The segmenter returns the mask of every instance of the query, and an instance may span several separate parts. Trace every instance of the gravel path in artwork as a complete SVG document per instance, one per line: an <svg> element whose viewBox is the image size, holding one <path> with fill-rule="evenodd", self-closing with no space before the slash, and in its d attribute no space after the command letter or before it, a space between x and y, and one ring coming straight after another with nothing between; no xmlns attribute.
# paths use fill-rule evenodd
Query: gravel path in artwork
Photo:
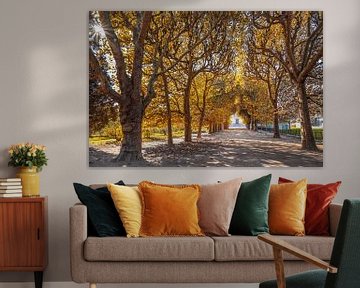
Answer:
<svg viewBox="0 0 360 288"><path fill-rule="evenodd" d="M94 146L90 145L89 150L89 163L90 167L104 167L139 166L143 167L147 166L158 167L184 167L188 166L193 167L323 167L323 153L301 150L301 146L298 139L283 136L279 139L274 139L271 133L250 131L245 129L232 129L210 134L203 135L201 139L194 138L192 143L184 143L182 139L174 139L174 146L170 147L165 143L161 141L143 142L143 151L144 161L139 162L128 165L116 162L113 160L120 151L120 147L116 145L108 145ZM322 150L322 145L317 146Z"/></svg>

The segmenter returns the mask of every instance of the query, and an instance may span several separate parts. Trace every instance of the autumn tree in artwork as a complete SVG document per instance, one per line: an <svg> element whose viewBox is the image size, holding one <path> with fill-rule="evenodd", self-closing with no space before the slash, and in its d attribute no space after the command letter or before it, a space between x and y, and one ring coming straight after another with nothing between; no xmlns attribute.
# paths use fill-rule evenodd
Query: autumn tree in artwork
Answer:
<svg viewBox="0 0 360 288"><path fill-rule="evenodd" d="M89 49L90 55L90 65L96 73L100 84L105 87L107 96L119 105L119 113L123 136L120 153L116 160L130 162L142 159L142 123L145 109L150 103L156 94L154 87L156 81L159 75L159 61L161 54L158 45L149 41L148 36L152 19L152 12L135 12L131 13L117 12L109 12L99 11L96 24L102 27L106 38L106 43L101 48L94 46ZM144 82L144 72L149 73L146 85ZM151 68L144 71L144 65ZM101 62L106 62L107 67L104 67ZM151 47L146 51L145 44ZM151 53L151 56L145 55L145 52ZM114 75L110 75L108 71L112 71ZM116 78L111 80L109 77Z"/></svg>
<svg viewBox="0 0 360 288"><path fill-rule="evenodd" d="M301 122L301 140L303 149L312 150L318 150L313 134L311 125L309 103L306 84L313 70L317 67L322 66L323 48L323 13L318 11L298 12L282 11L284 12L254 12L250 13L253 25L258 30L269 29L273 26L278 27L277 41L277 45L269 45L265 43L258 44L255 48L263 53L264 56L276 58L285 70L293 83L297 92L297 98L299 105L299 111Z"/></svg>
<svg viewBox="0 0 360 288"><path fill-rule="evenodd" d="M184 138L185 142L192 142L192 116L191 105L192 89L196 78L202 73L224 74L229 72L233 67L235 52L235 41L241 33L239 26L241 23L241 18L232 12L183 12L178 15L178 20L184 31L183 35L171 43L172 47L171 51L168 51L168 59L174 69L171 71L175 71L185 79L185 83L180 83L183 87L183 106L182 111L184 119ZM177 63L178 65L174 65L171 63ZM205 120L201 117L200 121Z"/></svg>
<svg viewBox="0 0 360 288"><path fill-rule="evenodd" d="M270 26L261 30L251 29L248 34L246 41L247 54L245 64L247 77L250 79L262 81L266 86L266 93L273 109L273 138L280 138L279 119L279 97L281 88L285 86L281 84L286 76L285 70L278 59L271 55L262 52L262 50L256 49L256 46L265 47L268 45L274 47L278 46L277 41L278 27Z"/></svg>
<svg viewBox="0 0 360 288"><path fill-rule="evenodd" d="M200 139L202 136L202 131L207 114L208 115L209 107L209 98L214 94L214 90L216 83L216 76L211 73L204 73L199 75L195 81L194 81L192 90L195 97L195 109L194 114L198 116L197 138Z"/></svg>
<svg viewBox="0 0 360 288"><path fill-rule="evenodd" d="M256 131L259 123L266 123L271 122L272 118L272 110L271 101L267 94L267 90L266 86L262 81L256 80L252 80L248 79L241 87L238 87L239 109L238 114L243 118L244 122L248 129Z"/></svg>

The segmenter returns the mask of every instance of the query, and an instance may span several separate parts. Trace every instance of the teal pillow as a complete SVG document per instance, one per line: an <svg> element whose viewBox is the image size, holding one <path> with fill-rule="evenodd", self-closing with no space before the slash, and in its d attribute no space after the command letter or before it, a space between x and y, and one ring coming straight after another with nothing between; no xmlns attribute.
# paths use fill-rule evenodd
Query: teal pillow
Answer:
<svg viewBox="0 0 360 288"><path fill-rule="evenodd" d="M269 193L271 178L271 174L267 175L249 182L242 182L237 198L229 230L229 234L236 235L251 235L255 236L262 233L269 233L268 220L268 205Z"/></svg>

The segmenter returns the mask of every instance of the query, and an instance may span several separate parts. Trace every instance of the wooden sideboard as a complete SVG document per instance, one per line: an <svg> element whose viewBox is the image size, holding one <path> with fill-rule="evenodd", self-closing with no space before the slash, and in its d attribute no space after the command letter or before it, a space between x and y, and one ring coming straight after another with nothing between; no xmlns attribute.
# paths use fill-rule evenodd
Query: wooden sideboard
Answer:
<svg viewBox="0 0 360 288"><path fill-rule="evenodd" d="M0 271L30 271L34 272L36 288L41 288L43 280L43 272L47 265L47 259L48 255L47 250L47 197L31 197L27 198L0 198Z"/></svg>

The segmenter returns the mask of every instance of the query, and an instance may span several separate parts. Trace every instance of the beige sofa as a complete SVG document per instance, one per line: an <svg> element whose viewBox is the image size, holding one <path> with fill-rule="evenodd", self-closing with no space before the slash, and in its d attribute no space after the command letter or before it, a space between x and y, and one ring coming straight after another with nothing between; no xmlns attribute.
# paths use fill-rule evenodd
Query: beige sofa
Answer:
<svg viewBox="0 0 360 288"><path fill-rule="evenodd" d="M255 283L274 278L275 273L271 246L259 241L257 237L245 236L215 237L164 237L142 238L110 237L87 237L87 207L81 204L77 204L70 208L70 227L71 273L73 281L80 283L90 283L91 288L96 287L96 283L251 283ZM279 236L284 240L326 261L330 259L333 243L342 206L337 204L332 204L330 208L331 237L307 236L302 237L286 236ZM294 273L314 268L309 264L297 260L290 255L284 254L286 274Z"/></svg>

